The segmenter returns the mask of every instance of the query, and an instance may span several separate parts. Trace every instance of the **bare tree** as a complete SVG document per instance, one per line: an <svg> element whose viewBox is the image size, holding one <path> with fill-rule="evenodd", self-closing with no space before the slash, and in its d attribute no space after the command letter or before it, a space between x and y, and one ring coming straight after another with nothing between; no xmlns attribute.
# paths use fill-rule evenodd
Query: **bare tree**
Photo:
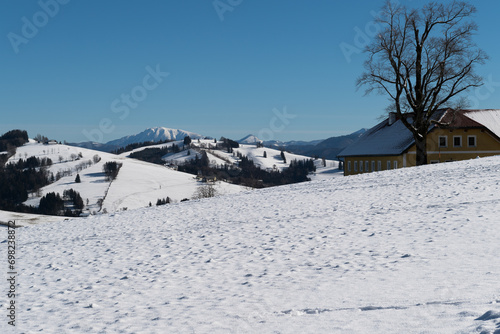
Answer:
<svg viewBox="0 0 500 334"><path fill-rule="evenodd" d="M217 189L211 184L205 184L207 185L199 186L193 195L193 199L196 199L209 198L217 196Z"/></svg>
<svg viewBox="0 0 500 334"><path fill-rule="evenodd" d="M477 30L477 25L470 19L476 11L474 6L465 1L454 0L446 4L431 2L419 9L412 9L387 1L377 19L380 29L378 36L364 51L369 55L364 65L365 71L357 81L357 87L366 86L366 93L375 92L388 96L391 103L387 110L396 112L397 116L412 133L416 143L417 165L427 164L426 140L429 127L438 120L433 118L437 110L444 107L461 108L466 102L464 98L460 98L459 94L471 88L482 86L482 78L475 73L476 65L483 64L488 57L471 39Z"/></svg>

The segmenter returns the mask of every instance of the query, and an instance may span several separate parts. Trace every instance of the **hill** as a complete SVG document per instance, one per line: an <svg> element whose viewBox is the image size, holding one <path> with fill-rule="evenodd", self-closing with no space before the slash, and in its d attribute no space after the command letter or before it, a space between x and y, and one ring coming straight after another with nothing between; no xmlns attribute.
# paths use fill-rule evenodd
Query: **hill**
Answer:
<svg viewBox="0 0 500 334"><path fill-rule="evenodd" d="M32 226L19 230L22 240L21 262L23 273L22 318L17 329L23 332L213 332L404 333L494 333L500 321L500 298L498 289L500 240L500 184L498 180L499 157L394 170L251 191L217 198L124 212L113 215ZM0 243L0 252L7 253L7 243ZM4 330L7 325L5 320L0 326Z"/></svg>
<svg viewBox="0 0 500 334"><path fill-rule="evenodd" d="M31 194L25 205L38 206L42 195L52 192L63 194L64 190L73 189L79 192L84 201L86 212L113 212L126 209L133 209L148 206L150 201L154 205L158 199L169 197L174 201L179 201L186 198L191 198L201 184L192 175L175 171L160 165L150 164L123 156L60 144L50 145L41 144L31 141L30 143L17 148L17 153L9 159L8 164L29 157L48 158L54 161L47 171L57 177L55 182L42 188L39 194ZM111 183L103 172L104 163L114 161L123 164L117 178ZM245 188L225 183L218 183L217 188L220 194L238 192ZM81 177L81 183L75 183L75 178L78 173Z"/></svg>

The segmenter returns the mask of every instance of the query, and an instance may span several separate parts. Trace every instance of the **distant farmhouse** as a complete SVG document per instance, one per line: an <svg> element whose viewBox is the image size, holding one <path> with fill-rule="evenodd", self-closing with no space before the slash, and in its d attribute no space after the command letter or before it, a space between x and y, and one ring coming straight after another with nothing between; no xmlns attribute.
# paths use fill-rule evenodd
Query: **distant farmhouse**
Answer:
<svg viewBox="0 0 500 334"><path fill-rule="evenodd" d="M451 109L442 109L435 113L434 118L438 123L432 125L429 130L427 140L427 163L436 163L470 159L500 154L500 110L463 110L455 111ZM412 134L397 117L395 113L391 113L388 118L367 131L360 139L340 152L338 156L344 160L344 175L349 175L407 167L416 166L416 147Z"/></svg>

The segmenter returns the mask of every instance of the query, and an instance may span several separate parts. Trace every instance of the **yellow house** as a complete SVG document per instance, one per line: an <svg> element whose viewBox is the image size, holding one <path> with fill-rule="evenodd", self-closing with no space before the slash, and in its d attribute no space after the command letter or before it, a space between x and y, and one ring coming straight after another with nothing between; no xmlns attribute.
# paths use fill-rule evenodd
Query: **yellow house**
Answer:
<svg viewBox="0 0 500 334"><path fill-rule="evenodd" d="M470 159L500 154L500 110L487 109L481 110L464 110L456 111L449 109L442 109L435 112L434 119L438 122L430 127L427 138L427 163L436 163ZM367 131L360 139L343 150L338 156L344 160L344 175L351 175L414 166L416 165L416 148L412 133L405 127L401 120L398 120L395 113L391 113L388 118Z"/></svg>

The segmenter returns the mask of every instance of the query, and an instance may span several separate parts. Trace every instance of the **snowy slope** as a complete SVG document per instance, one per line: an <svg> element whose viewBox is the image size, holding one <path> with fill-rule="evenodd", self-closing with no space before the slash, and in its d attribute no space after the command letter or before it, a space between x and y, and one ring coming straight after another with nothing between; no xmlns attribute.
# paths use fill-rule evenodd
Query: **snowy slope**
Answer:
<svg viewBox="0 0 500 334"><path fill-rule="evenodd" d="M79 333L427 333L493 333L500 322L500 260L500 224L500 157L395 170L252 191L218 198L122 212L114 215L31 226L17 230L20 249L18 263L22 267L17 328L18 332ZM1 321L0 332L7 333L6 321ZM6 254L6 245L3 241L0 252ZM1 299L1 308L6 309L5 299Z"/></svg>

